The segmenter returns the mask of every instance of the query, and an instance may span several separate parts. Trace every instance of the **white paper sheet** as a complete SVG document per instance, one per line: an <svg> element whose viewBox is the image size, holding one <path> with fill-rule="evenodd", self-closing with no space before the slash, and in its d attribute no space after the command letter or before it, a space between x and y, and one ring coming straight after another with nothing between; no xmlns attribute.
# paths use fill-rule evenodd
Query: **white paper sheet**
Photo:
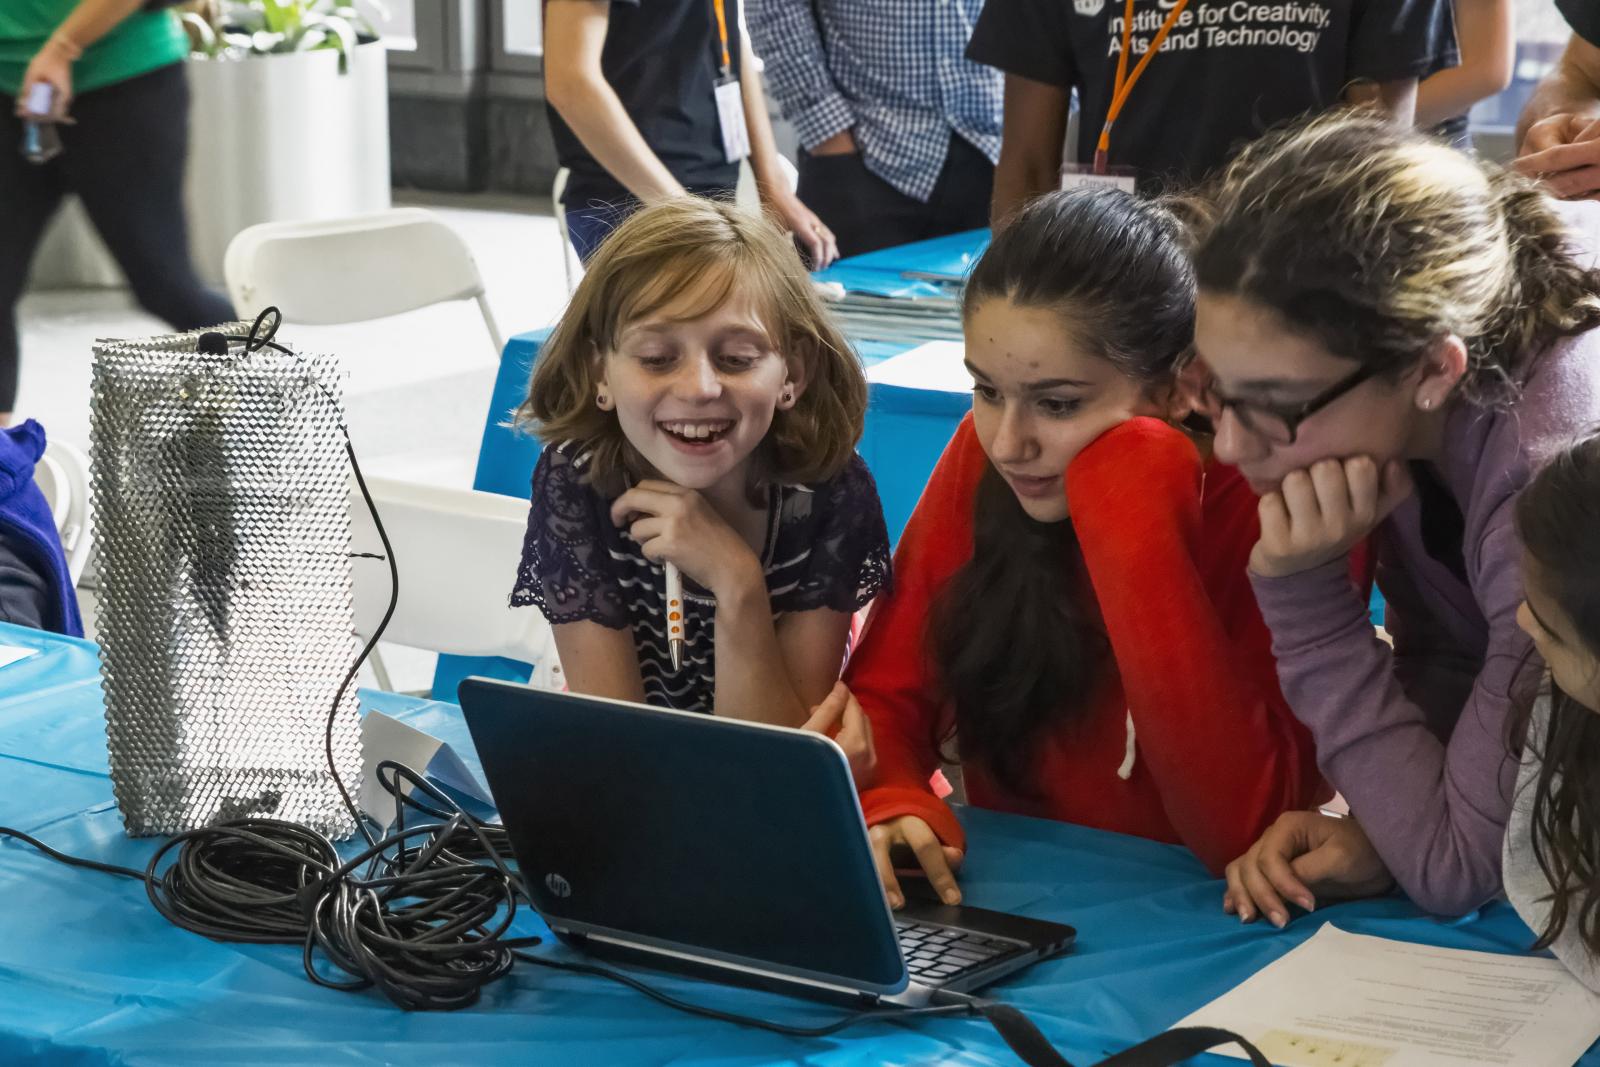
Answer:
<svg viewBox="0 0 1600 1067"><path fill-rule="evenodd" d="M964 344L953 341L932 341L883 361L868 369L867 376L872 383L935 391L966 393L973 389L973 379L964 364Z"/></svg>
<svg viewBox="0 0 1600 1067"><path fill-rule="evenodd" d="M395 823L395 797L377 781L377 765L384 761L392 761L416 770L485 805L493 805L488 790L465 765L453 749L441 740L380 712L368 711L362 719L363 779L359 799L361 809L382 826L387 827ZM412 788L402 780L402 789L408 796Z"/></svg>
<svg viewBox="0 0 1600 1067"><path fill-rule="evenodd" d="M1307 941L1177 1025L1223 1027L1247 1037L1279 1067L1476 1067L1570 1067L1600 1035L1600 1002L1554 959L1439 948L1355 934L1325 925ZM1243 1052L1232 1046L1214 1051L1243 1059Z"/></svg>
<svg viewBox="0 0 1600 1067"><path fill-rule="evenodd" d="M0 645L0 669L13 663L32 656L38 654L38 649L20 646Z"/></svg>

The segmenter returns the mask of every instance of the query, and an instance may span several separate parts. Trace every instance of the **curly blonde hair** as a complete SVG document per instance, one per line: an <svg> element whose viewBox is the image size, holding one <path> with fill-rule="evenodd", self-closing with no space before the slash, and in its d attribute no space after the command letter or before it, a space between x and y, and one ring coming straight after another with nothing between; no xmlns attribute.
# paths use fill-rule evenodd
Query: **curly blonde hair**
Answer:
<svg viewBox="0 0 1600 1067"><path fill-rule="evenodd" d="M595 402L605 354L614 350L624 327L692 295L698 299L678 312L686 319L708 314L740 288L751 295L779 354L801 366L806 386L792 409L777 412L753 471L752 491L772 482L808 484L827 480L843 470L862 434L868 389L862 364L818 298L790 237L768 218L711 199L680 197L641 209L619 226L598 249L560 322L539 353L525 402L516 410L515 424L531 429L544 443L578 441L589 454L589 481L611 492L619 492L625 479L645 476L645 463L623 434L615 412L600 411Z"/></svg>
<svg viewBox="0 0 1600 1067"><path fill-rule="evenodd" d="M1443 335L1457 335L1468 348L1468 368L1460 389L1469 401L1486 404L1512 399L1536 356L1554 340L1600 326L1600 273L1575 263L1564 224L1535 184L1490 162L1475 159L1367 110L1349 108L1286 127L1245 148L1191 209L1197 278L1202 291L1245 297L1274 311L1332 352L1396 377L1411 368Z"/></svg>

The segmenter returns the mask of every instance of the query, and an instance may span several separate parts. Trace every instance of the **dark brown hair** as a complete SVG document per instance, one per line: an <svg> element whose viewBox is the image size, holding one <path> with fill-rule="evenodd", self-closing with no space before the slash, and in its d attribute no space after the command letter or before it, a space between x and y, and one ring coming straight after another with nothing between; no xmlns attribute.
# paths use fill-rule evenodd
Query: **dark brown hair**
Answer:
<svg viewBox="0 0 1600 1067"><path fill-rule="evenodd" d="M1555 340L1600 326L1600 273L1579 266L1568 251L1566 227L1535 184L1488 161L1478 160L1365 109L1344 109L1279 130L1246 147L1213 186L1195 199L1196 273L1201 290L1246 298L1272 310L1333 354L1379 368L1391 380L1411 369L1437 340L1452 333L1466 344L1469 366L1460 388L1466 398L1483 404L1508 400L1525 378L1528 360Z"/></svg>
<svg viewBox="0 0 1600 1067"><path fill-rule="evenodd" d="M961 759L984 765L1011 790L1030 791L1039 735L1080 718L1093 698L1110 651L1081 564L1071 522L1048 524L1031 519L991 464L984 473L973 506L973 558L950 579L932 609L927 648L952 708ZM1181 224L1164 209L1114 189L1082 189L1040 197L1014 216L974 267L965 287L965 315L992 299L1056 311L1081 341L1125 375L1149 386L1168 382L1191 353L1195 288Z"/></svg>
<svg viewBox="0 0 1600 1067"><path fill-rule="evenodd" d="M639 210L616 229L597 250L565 313L538 355L526 401L516 410L516 424L532 428L544 442L578 441L590 454L590 480L609 493L620 492L624 481L647 475L643 461L624 436L615 412L599 410L595 402L605 354L614 350L621 332L630 323L668 307L689 291L701 297L681 314L691 318L711 312L741 286L750 292L778 353L802 367L806 385L793 409L777 412L755 467L765 479L802 484L825 481L845 468L862 433L868 388L861 362L819 300L791 240L773 221L729 204L697 197L679 197Z"/></svg>
<svg viewBox="0 0 1600 1067"><path fill-rule="evenodd" d="M1535 859L1552 888L1548 921L1534 948L1548 948L1571 922L1589 951L1600 956L1600 713L1585 707L1551 683L1549 727L1543 738L1527 737L1525 742L1541 760L1532 807L1532 842ZM1517 527L1536 571L1524 580L1544 579L1539 587L1559 606L1584 650L1600 662L1600 436L1593 436L1557 456L1521 493L1516 504Z"/></svg>

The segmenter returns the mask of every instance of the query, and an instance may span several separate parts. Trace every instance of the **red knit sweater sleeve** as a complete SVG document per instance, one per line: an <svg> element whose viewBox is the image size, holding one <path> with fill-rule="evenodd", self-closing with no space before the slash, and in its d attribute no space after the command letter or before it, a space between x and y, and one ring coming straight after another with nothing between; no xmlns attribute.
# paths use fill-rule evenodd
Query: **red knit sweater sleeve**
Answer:
<svg viewBox="0 0 1600 1067"><path fill-rule="evenodd" d="M1308 788L1303 740L1279 691L1270 657L1249 646L1253 629L1221 616L1207 588L1201 520L1202 462L1191 440L1163 422L1142 418L1117 426L1082 451L1067 470L1067 490L1073 521L1119 671L1134 730L1137 758L1150 774L1174 830L1214 873L1247 850L1279 813L1300 803Z"/></svg>
<svg viewBox="0 0 1600 1067"><path fill-rule="evenodd" d="M844 676L871 721L878 763L876 784L861 795L862 809L869 825L911 814L924 819L946 845L965 848L964 832L949 806L934 795L927 781L938 765L935 739L945 713L925 650L925 632L931 609L944 584L970 557L972 549L972 509L975 490L986 463L968 415L944 451L902 534L895 553L893 593L879 598Z"/></svg>

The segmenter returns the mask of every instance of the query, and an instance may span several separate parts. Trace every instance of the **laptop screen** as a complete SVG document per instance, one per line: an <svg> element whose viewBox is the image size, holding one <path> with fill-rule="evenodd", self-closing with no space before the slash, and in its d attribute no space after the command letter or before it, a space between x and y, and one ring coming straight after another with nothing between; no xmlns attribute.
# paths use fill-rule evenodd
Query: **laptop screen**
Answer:
<svg viewBox="0 0 1600 1067"><path fill-rule="evenodd" d="M816 734L759 727L731 720L469 679L459 689L462 707L529 891L551 927L563 932L597 934L699 957L887 991L899 988L905 976L891 917L876 875L849 769L838 750Z"/></svg>

